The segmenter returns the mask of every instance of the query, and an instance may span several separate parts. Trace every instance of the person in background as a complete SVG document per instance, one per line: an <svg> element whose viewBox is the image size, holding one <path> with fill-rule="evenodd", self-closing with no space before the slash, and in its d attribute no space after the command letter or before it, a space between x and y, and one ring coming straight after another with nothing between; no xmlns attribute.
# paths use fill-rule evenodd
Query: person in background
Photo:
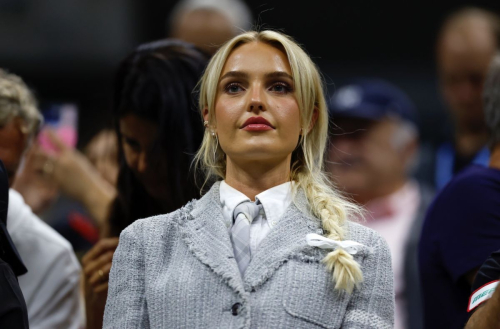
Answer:
<svg viewBox="0 0 500 329"><path fill-rule="evenodd" d="M79 260L99 239L100 232L104 231L106 226L106 209L99 208L95 200L112 199L115 193L116 176L117 164L116 153L106 156L97 152L106 152L103 148L109 145L106 139L96 144L97 139L92 140L87 149L93 151L92 160L98 162L99 167L88 161L85 155L73 148L66 145L57 135L56 131L45 128L44 136L48 138L53 149L58 151L57 157L60 161L56 163L54 159L55 155L42 147L38 141L33 143L28 149L22 165L17 172L12 188L21 194L25 202L37 216L49 225L70 242ZM85 186L95 192L83 194L81 198L75 199L75 186L80 182L64 174L69 174L87 179ZM62 168L73 165L73 172L63 172ZM65 180L66 184L59 185L57 179ZM54 172L54 164L59 164L58 170ZM110 183L106 177L115 181ZM100 155L105 158L96 158ZM62 162L67 164L62 166ZM112 156L116 157L111 160Z"/></svg>
<svg viewBox="0 0 500 329"><path fill-rule="evenodd" d="M28 329L29 327L26 304L16 277L25 274L27 270L23 263L15 246L12 241L7 229L7 220L9 191L9 187L6 170L0 159L0 294L1 298L0 307L0 328L11 328Z"/></svg>
<svg viewBox="0 0 500 329"><path fill-rule="evenodd" d="M327 163L327 170L331 175L335 184L355 201L367 209L366 221L361 223L375 230L387 241L391 252L395 283L396 308L395 313L395 328L422 328L422 314L417 263L417 249L420 230L426 210L433 197L432 190L411 178L411 173L415 166L418 143L418 131L417 114L413 104L404 92L387 82L379 79L358 79L338 90L329 100L329 113L331 122Z"/></svg>
<svg viewBox="0 0 500 329"><path fill-rule="evenodd" d="M79 328L83 322L83 309L79 285L81 269L70 244L62 237L45 223L37 217L25 203L21 195L11 188L9 192L9 200L7 228L29 272L19 278L19 285L26 301L30 327L35 329L56 328ZM34 97L29 89L19 77L0 69L0 159L4 162L9 178L9 186L12 186L17 171L27 148L33 140L40 126L42 120ZM45 171L49 172L53 169L48 163Z"/></svg>
<svg viewBox="0 0 500 329"><path fill-rule="evenodd" d="M204 51L211 55L215 53L220 46L236 35L251 28L252 20L252 15L250 10L243 0L181 0L173 9L168 22L168 33L170 37L192 43Z"/></svg>
<svg viewBox="0 0 500 329"><path fill-rule="evenodd" d="M43 219L66 238L72 245L79 259L92 248L99 239L99 235L104 236L107 225L107 218L94 219L88 209L84 206L80 200L69 198L63 190L53 206L41 214L41 218ZM88 169L83 174L88 174L95 183L110 191L109 195L115 195L116 186L119 167L118 164L118 149L116 133L110 129L105 129L96 134L84 149L82 154L86 157L81 156L80 152L67 147L56 135L51 134L52 140L56 140L53 144L58 145L57 148L68 154L72 154L79 159L80 164L88 159L91 165L83 166ZM67 181L71 182L74 180L66 178ZM42 171L42 176L46 177Z"/></svg>
<svg viewBox="0 0 500 329"><path fill-rule="evenodd" d="M423 295L425 319L425 328L463 328L468 319L467 306L473 281L478 269L489 255L500 248L500 91L500 55L497 54L492 62L485 82L483 98L485 121L489 131L489 144L491 155L488 167L472 165L453 178L450 182L438 195L430 207L424 222L419 248L419 265Z"/></svg>
<svg viewBox="0 0 500 329"><path fill-rule="evenodd" d="M500 44L500 18L491 12L476 8L466 8L453 13L446 19L439 33L437 45L437 66L442 94L450 114L453 124L453 140L443 144L438 148L435 158L433 178L436 189L441 189L457 173L470 164L478 164L487 165L489 157L489 152L486 146L488 135L484 120L482 99L481 98L485 76L490 62Z"/></svg>
<svg viewBox="0 0 500 329"><path fill-rule="evenodd" d="M119 171L118 156L118 142L116 132L112 129L103 129L93 137L84 149L84 153L89 160L105 180L113 186L116 186Z"/></svg>

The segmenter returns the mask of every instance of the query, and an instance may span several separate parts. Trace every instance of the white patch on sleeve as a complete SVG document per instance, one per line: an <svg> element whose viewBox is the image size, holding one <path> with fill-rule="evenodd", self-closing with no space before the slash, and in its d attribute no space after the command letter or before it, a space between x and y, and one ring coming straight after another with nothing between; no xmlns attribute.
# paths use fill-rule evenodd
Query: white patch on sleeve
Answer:
<svg viewBox="0 0 500 329"><path fill-rule="evenodd" d="M473 292L469 300L468 309L467 311L469 312L474 309L482 303L491 298L500 280L495 280L497 281L492 281L484 285Z"/></svg>

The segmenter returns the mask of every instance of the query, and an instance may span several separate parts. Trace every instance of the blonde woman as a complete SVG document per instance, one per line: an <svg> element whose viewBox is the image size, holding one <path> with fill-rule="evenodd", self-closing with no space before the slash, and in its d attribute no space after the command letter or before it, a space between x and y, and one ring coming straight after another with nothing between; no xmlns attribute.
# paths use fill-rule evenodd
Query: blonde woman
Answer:
<svg viewBox="0 0 500 329"><path fill-rule="evenodd" d="M243 33L226 43L211 60L201 81L200 106L206 129L203 144L197 155L198 164L206 170L208 179L215 177L219 179L203 197L172 213L137 221L121 234L119 246L114 256L103 328L391 328L393 324L393 277L387 245L374 231L348 221L350 214L359 210L339 195L328 183L322 172L323 155L327 138L327 112L319 73L312 61L300 47L287 36L273 31Z"/></svg>

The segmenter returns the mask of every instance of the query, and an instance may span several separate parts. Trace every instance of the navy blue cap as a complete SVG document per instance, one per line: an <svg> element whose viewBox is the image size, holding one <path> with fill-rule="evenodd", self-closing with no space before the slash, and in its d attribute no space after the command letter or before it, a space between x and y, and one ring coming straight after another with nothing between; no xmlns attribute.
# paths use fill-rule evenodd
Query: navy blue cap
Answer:
<svg viewBox="0 0 500 329"><path fill-rule="evenodd" d="M338 89L328 102L329 112L329 116L333 119L341 117L348 118L358 118L378 121L387 117L395 117L414 124L418 127L418 116L414 104L403 91L388 82L378 79L357 79L351 83Z"/></svg>

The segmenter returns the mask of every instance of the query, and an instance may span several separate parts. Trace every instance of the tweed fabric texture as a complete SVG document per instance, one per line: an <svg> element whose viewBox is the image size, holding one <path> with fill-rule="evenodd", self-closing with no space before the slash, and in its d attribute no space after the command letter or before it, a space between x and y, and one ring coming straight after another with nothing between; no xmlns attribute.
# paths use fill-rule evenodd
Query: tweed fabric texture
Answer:
<svg viewBox="0 0 500 329"><path fill-rule="evenodd" d="M294 200L281 219L261 243L242 278L235 260L229 233L223 221L219 196L219 183L215 183L205 196L170 214L139 220L122 232L118 248L114 255L104 320L104 328L330 328L393 328L394 305L393 277L389 250L384 240L374 231L353 222L346 223L346 240L353 240L367 246L354 257L360 263L364 278L363 284L350 295L335 290L329 273L321 261L328 251L308 246L305 238L308 233L322 234L320 221L308 213L308 205L303 191L299 190Z"/></svg>

